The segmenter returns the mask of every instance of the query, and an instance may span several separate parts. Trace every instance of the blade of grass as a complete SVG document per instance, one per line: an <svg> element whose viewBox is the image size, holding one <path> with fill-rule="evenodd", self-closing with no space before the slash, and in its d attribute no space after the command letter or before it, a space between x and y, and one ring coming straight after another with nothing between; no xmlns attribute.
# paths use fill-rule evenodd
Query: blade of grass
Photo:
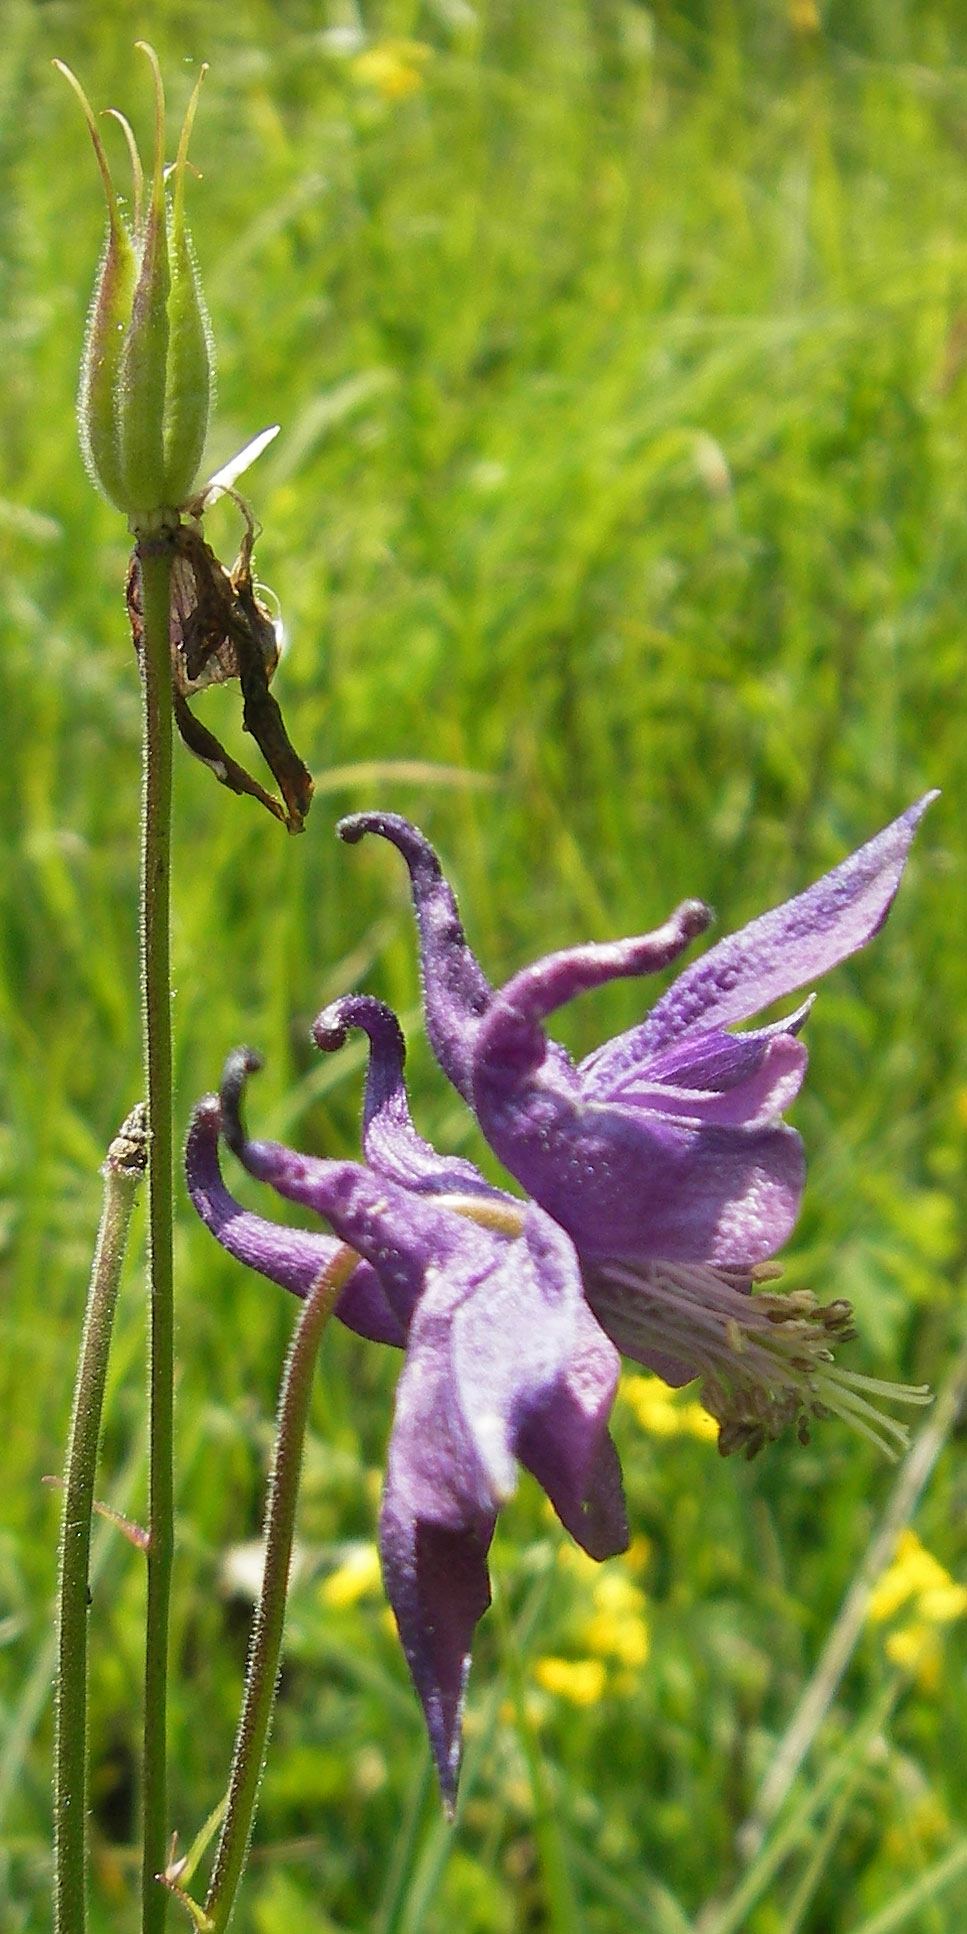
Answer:
<svg viewBox="0 0 967 1934"><path fill-rule="evenodd" d="M879 1522L828 1635L823 1650L762 1781L751 1812L737 1835L737 1848L744 1859L754 1858L761 1848L770 1823L776 1818L828 1711L862 1631L875 1583L893 1554L898 1534L910 1521L955 1420L967 1389L967 1341L963 1343L939 1390L934 1411L917 1436L900 1469Z"/></svg>
<svg viewBox="0 0 967 1934"><path fill-rule="evenodd" d="M504 1693L503 1684L499 1680L490 1689L478 1712L476 1726L468 1730L468 1741L463 1760L454 1821L449 1825L440 1813L431 1825L402 1899L398 1918L387 1925L387 1934L422 1934L463 1816L485 1756L490 1747ZM546 1606L551 1576L547 1574L535 1581L519 1616L516 1627L518 1646L525 1650Z"/></svg>
<svg viewBox="0 0 967 1934"><path fill-rule="evenodd" d="M904 1683L897 1675L884 1688L842 1750L828 1763L813 1786L784 1821L779 1821L731 1895L724 1902L708 1904L695 1919L696 1934L739 1934L748 1916L790 1854L807 1840L814 1820L836 1795L854 1767L861 1765L875 1737L882 1729Z"/></svg>
<svg viewBox="0 0 967 1934"><path fill-rule="evenodd" d="M495 1592L495 1609L501 1638L501 1652L516 1716L517 1732L528 1770L533 1808L533 1829L538 1851L541 1875L545 1888L547 1924L554 1934L574 1934L581 1928L581 1914L573 1883L551 1782L528 1708L522 1651L511 1625L503 1591Z"/></svg>
<svg viewBox="0 0 967 1934"><path fill-rule="evenodd" d="M854 1927L848 1934L894 1934L925 1906L936 1899L942 1891L967 1873L967 1840L961 1840L947 1855L901 1893L887 1906Z"/></svg>

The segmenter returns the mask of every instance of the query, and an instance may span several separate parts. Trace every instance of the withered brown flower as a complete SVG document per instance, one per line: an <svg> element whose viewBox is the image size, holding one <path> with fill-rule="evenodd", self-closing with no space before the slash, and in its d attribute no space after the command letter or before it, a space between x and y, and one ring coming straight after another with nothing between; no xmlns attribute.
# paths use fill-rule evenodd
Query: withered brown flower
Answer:
<svg viewBox="0 0 967 1934"><path fill-rule="evenodd" d="M227 570L203 536L201 521L202 499L188 504L186 520L139 539L131 558L127 582L127 605L138 660L143 656L143 619L140 560L146 552L168 546L173 553L169 623L174 717L183 742L231 792L256 798L292 832L301 832L313 792L313 779L288 738L280 708L269 687L279 659L280 645L276 624L253 586L252 557L257 528L247 505L231 491L246 523L236 562ZM240 680L243 702L243 728L252 734L281 791L280 801L227 752L213 732L194 715L186 701L196 693L234 678Z"/></svg>

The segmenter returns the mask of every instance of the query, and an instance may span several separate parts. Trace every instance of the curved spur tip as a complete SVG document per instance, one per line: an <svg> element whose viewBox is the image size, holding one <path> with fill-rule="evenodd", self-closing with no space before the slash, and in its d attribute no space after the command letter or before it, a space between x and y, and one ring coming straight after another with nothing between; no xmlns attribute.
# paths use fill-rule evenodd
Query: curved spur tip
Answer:
<svg viewBox="0 0 967 1934"><path fill-rule="evenodd" d="M228 1146L237 1154L247 1140L241 1111L243 1095L249 1075L259 1071L263 1065L262 1057L251 1048L241 1047L232 1051L225 1060L219 1092L219 1098L223 1133Z"/></svg>

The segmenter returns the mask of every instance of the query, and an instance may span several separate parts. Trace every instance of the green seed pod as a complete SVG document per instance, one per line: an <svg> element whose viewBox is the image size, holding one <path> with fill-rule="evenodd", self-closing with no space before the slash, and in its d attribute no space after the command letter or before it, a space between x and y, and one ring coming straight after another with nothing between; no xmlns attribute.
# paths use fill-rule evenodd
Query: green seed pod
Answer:
<svg viewBox="0 0 967 1934"><path fill-rule="evenodd" d="M168 251L170 274L168 309L170 330L163 438L166 489L169 501L179 505L188 498L198 473L206 438L211 398L213 355L210 328L191 240L184 221L184 183L188 144L201 82L207 70L203 67L186 113L174 174L174 192L168 227Z"/></svg>
<svg viewBox="0 0 967 1934"><path fill-rule="evenodd" d="M129 323L123 344L116 399L122 477L129 517L140 522L142 515L168 506L164 480L163 429L169 339L168 297L170 286L164 177L164 99L160 70L153 52L143 43L138 43L152 63L155 91L155 144L150 196L141 241L141 257Z"/></svg>
<svg viewBox="0 0 967 1934"><path fill-rule="evenodd" d="M87 100L71 71L60 61L53 62L77 93L86 116L105 189L109 227L87 323L78 401L78 418L82 450L88 472L118 509L126 509L121 473L115 404L125 332L130 318L138 265L134 242L121 216L101 139Z"/></svg>
<svg viewBox="0 0 967 1934"><path fill-rule="evenodd" d="M169 210L164 168L164 96L160 70L152 48L137 42L152 66L155 97L154 158L146 211L141 217L141 169L133 136L120 115L132 156L137 206L134 237L124 224L93 114L78 82L62 62L55 62L81 99L105 188L109 219L108 237L90 314L81 377L79 409L81 445L92 476L137 531L156 521L161 513L177 510L190 496L203 453L210 407L212 351L208 322L184 214L184 185L188 142L204 68L186 114L175 167L173 205Z"/></svg>

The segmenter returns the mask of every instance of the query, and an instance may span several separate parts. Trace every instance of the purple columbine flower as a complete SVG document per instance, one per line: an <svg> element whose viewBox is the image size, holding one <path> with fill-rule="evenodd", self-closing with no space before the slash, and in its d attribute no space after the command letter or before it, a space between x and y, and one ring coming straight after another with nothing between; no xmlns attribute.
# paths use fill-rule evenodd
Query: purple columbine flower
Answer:
<svg viewBox="0 0 967 1934"><path fill-rule="evenodd" d="M737 1034L727 1030L849 958L878 932L894 898L917 823L935 794L931 792L811 888L727 937L680 974L643 1023L603 1045L578 1065L543 1032L546 1016L588 988L667 967L711 921L703 904L686 900L655 933L548 954L494 991L468 946L454 898L433 848L419 831L398 815L374 812L344 818L337 830L350 844L373 832L395 844L407 864L418 923L427 1032L442 1068L475 1112L486 1139L520 1184L572 1236L590 1305L619 1348L677 1385L701 1375L703 1401L720 1423L720 1447L753 1451L792 1420L805 1435L809 1414L837 1410L882 1444L905 1441L906 1432L874 1410L870 1396L912 1394L830 1367L830 1342L852 1335L850 1306L840 1300L822 1308L811 1294L748 1293L776 1271L766 1267L797 1221L804 1183L803 1143L780 1118L800 1089L808 1058L798 1035L811 1001L781 1022Z"/></svg>
<svg viewBox="0 0 967 1934"><path fill-rule="evenodd" d="M220 1132L250 1173L326 1219L337 1238L360 1256L337 1311L352 1328L405 1345L380 1520L380 1545L385 1585L424 1712L444 1798L452 1809L459 1765L461 1713L474 1627L490 1602L487 1555L499 1506L514 1490L518 1462L535 1474L565 1526L588 1553L599 1559L626 1548L627 1534L620 1469L607 1427L618 1378L619 1357L588 1308L573 1245L545 1211L491 1188L469 1162L439 1157L412 1127L403 1080L403 1040L395 1017L378 1002L361 996L338 1002L319 1017L313 1032L320 1047L337 1048L351 1025L365 1028L371 1044L363 1129L368 1164L312 1159L273 1142L248 1140L241 1118L242 1089L258 1059L245 1049L229 1058L219 1097L209 1096L195 1110L185 1155L194 1206L228 1251L299 1295L306 1295L338 1246L331 1235L277 1226L240 1208L224 1185L217 1160Z"/></svg>

